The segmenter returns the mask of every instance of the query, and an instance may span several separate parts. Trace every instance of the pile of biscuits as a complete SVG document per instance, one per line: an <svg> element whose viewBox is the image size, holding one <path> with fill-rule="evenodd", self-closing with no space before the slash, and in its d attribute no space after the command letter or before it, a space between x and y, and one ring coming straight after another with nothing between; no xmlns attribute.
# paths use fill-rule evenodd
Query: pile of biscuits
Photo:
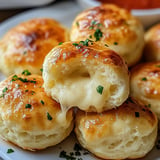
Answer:
<svg viewBox="0 0 160 160"><path fill-rule="evenodd" d="M113 5L106 4L88 9L80 13L73 22L70 32L57 21L49 18L37 18L21 23L6 33L0 42L0 71L9 77L0 83L0 137L5 140L11 142L24 149L33 151L43 149L57 144L64 140L74 129L75 133L80 144L86 149L98 157L105 159L125 159L129 158L134 159L144 157L154 147L157 136L158 124L158 118L160 118L160 87L159 83L160 75L160 64L159 60L160 48L160 24L154 27L144 34L143 27L139 20L134 17L126 10ZM154 62L143 62L152 60Z"/></svg>

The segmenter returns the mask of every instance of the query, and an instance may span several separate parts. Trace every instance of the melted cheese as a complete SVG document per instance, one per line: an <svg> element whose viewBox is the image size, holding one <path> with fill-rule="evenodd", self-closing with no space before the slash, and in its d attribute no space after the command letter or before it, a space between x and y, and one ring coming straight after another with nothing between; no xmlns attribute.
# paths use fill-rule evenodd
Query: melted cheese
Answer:
<svg viewBox="0 0 160 160"><path fill-rule="evenodd" d="M109 85L107 87L102 80L91 79L87 77L88 78L80 77L75 77L75 76L69 79L66 79L64 84L57 84L55 88L52 89L52 93L54 93L54 98L57 94L58 95L58 99L64 111L66 110L65 107L68 109L75 106L80 108L84 110L88 110L87 109L92 106L97 108L97 110L101 109L104 105L105 101L106 100L109 93L108 91ZM102 94L98 93L96 88L100 85L103 86L103 92Z"/></svg>

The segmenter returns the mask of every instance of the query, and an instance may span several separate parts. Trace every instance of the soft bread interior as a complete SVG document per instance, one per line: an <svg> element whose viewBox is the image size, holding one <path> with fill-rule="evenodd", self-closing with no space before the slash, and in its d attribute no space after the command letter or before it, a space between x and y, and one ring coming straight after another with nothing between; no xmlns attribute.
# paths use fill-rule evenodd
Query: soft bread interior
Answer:
<svg viewBox="0 0 160 160"><path fill-rule="evenodd" d="M44 74L45 81L48 83L45 83L45 87L51 96L61 103L61 106L67 107L67 109L74 106L78 106L80 109L90 111L96 111L100 112L105 109L113 108L113 107L121 105L128 95L128 77L125 77L126 73L124 74L122 70L111 65L105 65L101 63L94 60L86 61L80 61L78 58L73 60L56 66L56 68L49 71L53 73L46 75ZM97 86L101 86L103 88L102 95L97 91Z"/></svg>

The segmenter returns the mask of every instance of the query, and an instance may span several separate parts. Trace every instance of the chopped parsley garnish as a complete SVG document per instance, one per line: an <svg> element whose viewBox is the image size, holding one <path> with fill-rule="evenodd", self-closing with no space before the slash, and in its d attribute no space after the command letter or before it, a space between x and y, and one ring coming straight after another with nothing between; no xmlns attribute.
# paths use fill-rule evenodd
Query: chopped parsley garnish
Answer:
<svg viewBox="0 0 160 160"><path fill-rule="evenodd" d="M35 91L31 91L32 96L34 93L35 95Z"/></svg>
<svg viewBox="0 0 160 160"><path fill-rule="evenodd" d="M23 54L27 54L27 51L24 51Z"/></svg>
<svg viewBox="0 0 160 160"><path fill-rule="evenodd" d="M76 24L78 28L79 26L79 22L77 20Z"/></svg>
<svg viewBox="0 0 160 160"><path fill-rule="evenodd" d="M30 90L25 90L25 92L28 92Z"/></svg>
<svg viewBox="0 0 160 160"><path fill-rule="evenodd" d="M14 81L18 80L18 76L17 75L13 75L15 76L12 76L12 80L10 81Z"/></svg>
<svg viewBox="0 0 160 160"><path fill-rule="evenodd" d="M31 104L27 104L26 103L25 108L31 108L32 105Z"/></svg>
<svg viewBox="0 0 160 160"><path fill-rule="evenodd" d="M9 89L6 87L1 91L4 93Z"/></svg>
<svg viewBox="0 0 160 160"><path fill-rule="evenodd" d="M91 26L90 25L89 30L91 30L95 27Z"/></svg>
<svg viewBox="0 0 160 160"><path fill-rule="evenodd" d="M105 45L106 47L110 47L106 44Z"/></svg>
<svg viewBox="0 0 160 160"><path fill-rule="evenodd" d="M22 73L22 74L27 76L32 74L30 73L32 72L27 71L29 70L24 70Z"/></svg>
<svg viewBox="0 0 160 160"><path fill-rule="evenodd" d="M64 43L62 42L61 42L57 45L62 45Z"/></svg>
<svg viewBox="0 0 160 160"><path fill-rule="evenodd" d="M135 112L135 117L140 117L140 116L139 112Z"/></svg>
<svg viewBox="0 0 160 160"><path fill-rule="evenodd" d="M97 22L94 20L92 20L91 23L91 25L95 25Z"/></svg>
<svg viewBox="0 0 160 160"><path fill-rule="evenodd" d="M26 82L34 83L35 85L36 81L34 80L28 80L27 78L23 78L19 77L16 75L14 75L11 80L12 82L18 80L19 80L25 83Z"/></svg>
<svg viewBox="0 0 160 160"><path fill-rule="evenodd" d="M114 45L118 45L118 42L114 42Z"/></svg>
<svg viewBox="0 0 160 160"><path fill-rule="evenodd" d="M5 96L5 92L9 89L6 87L2 90L2 95L0 95L0 99L1 98Z"/></svg>
<svg viewBox="0 0 160 160"><path fill-rule="evenodd" d="M28 82L33 83L35 84L37 82L35 80L31 80Z"/></svg>
<svg viewBox="0 0 160 160"><path fill-rule="evenodd" d="M149 105L145 105L145 107L150 108L151 108L151 104L147 104Z"/></svg>
<svg viewBox="0 0 160 160"><path fill-rule="evenodd" d="M47 118L48 120L52 120L52 116L47 112Z"/></svg>
<svg viewBox="0 0 160 160"><path fill-rule="evenodd" d="M83 45L84 46L89 46L89 42L94 42L92 40L88 39L84 40L86 41L80 41L79 43Z"/></svg>
<svg viewBox="0 0 160 160"><path fill-rule="evenodd" d="M96 89L98 93L102 95L103 89L104 87L100 85L96 88Z"/></svg>
<svg viewBox="0 0 160 160"><path fill-rule="evenodd" d="M40 71L43 72L43 68L41 68Z"/></svg>
<svg viewBox="0 0 160 160"><path fill-rule="evenodd" d="M65 158L67 160L76 160L76 157L74 157L71 155L67 155L66 151L61 151L59 157L61 158Z"/></svg>
<svg viewBox="0 0 160 160"><path fill-rule="evenodd" d="M83 149L82 148L78 143L75 143L74 148L75 151L79 151Z"/></svg>
<svg viewBox="0 0 160 160"><path fill-rule="evenodd" d="M148 78L144 77L140 80L145 81L147 81L147 79Z"/></svg>
<svg viewBox="0 0 160 160"><path fill-rule="evenodd" d="M103 25L100 23L98 23L97 26L100 27Z"/></svg>
<svg viewBox="0 0 160 160"><path fill-rule="evenodd" d="M94 36L96 39L96 41L99 41L102 36L103 36L103 34L100 29L96 29L95 33L94 31Z"/></svg>
<svg viewBox="0 0 160 160"><path fill-rule="evenodd" d="M156 65L154 66L160 68L160 65Z"/></svg>
<svg viewBox="0 0 160 160"><path fill-rule="evenodd" d="M92 35L90 35L89 38L92 38Z"/></svg>
<svg viewBox="0 0 160 160"><path fill-rule="evenodd" d="M77 43L71 43L75 46L79 46L79 44Z"/></svg>
<svg viewBox="0 0 160 160"><path fill-rule="evenodd" d="M4 97L5 94L1 94L3 95L0 95L0 98Z"/></svg>
<svg viewBox="0 0 160 160"><path fill-rule="evenodd" d="M10 148L10 149L7 150L7 153L13 153L14 151L14 150Z"/></svg>
<svg viewBox="0 0 160 160"><path fill-rule="evenodd" d="M42 105L44 105L44 101L42 100L40 101Z"/></svg>

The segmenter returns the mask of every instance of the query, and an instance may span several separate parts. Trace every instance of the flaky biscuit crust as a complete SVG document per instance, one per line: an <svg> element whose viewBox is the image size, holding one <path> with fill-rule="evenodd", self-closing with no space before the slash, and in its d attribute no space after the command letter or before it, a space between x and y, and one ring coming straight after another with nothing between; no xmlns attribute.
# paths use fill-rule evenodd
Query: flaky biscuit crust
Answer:
<svg viewBox="0 0 160 160"><path fill-rule="evenodd" d="M29 69L32 73L37 74L41 74L40 70L42 67L43 62L45 57L52 48L62 42L68 41L68 33L67 29L63 27L60 23L55 20L47 18L36 18L38 19L34 19L21 23L7 32L0 42L0 57L1 55L0 64L0 69L4 74L8 76L12 74L17 74L21 73L24 69Z"/></svg>
<svg viewBox="0 0 160 160"><path fill-rule="evenodd" d="M46 95L42 86L43 85L43 81L41 76L35 75L23 76L25 75L18 75L14 75L5 80L0 83L0 92L1 96L0 101L0 135L4 140L9 141L25 149L32 150L42 149L56 144L62 141L65 137L69 135L73 127L73 112L71 109L68 113L64 114L64 119L58 118L63 114L61 110L60 104L51 98Z"/></svg>
<svg viewBox="0 0 160 160"><path fill-rule="evenodd" d="M142 50L144 45L144 34L143 27L139 20L132 16L127 10L123 9L120 8L114 5L112 5L106 4L108 5L103 5L96 7L91 8L80 13L75 19L72 25L70 36L71 41L77 41L84 40L88 38L93 39L91 40L96 40L94 36L95 33L97 29L100 29L103 34L103 35L97 43L101 43L106 44L109 46L125 59L125 60L128 64L128 66L131 66L135 64L140 58L142 54Z"/></svg>

